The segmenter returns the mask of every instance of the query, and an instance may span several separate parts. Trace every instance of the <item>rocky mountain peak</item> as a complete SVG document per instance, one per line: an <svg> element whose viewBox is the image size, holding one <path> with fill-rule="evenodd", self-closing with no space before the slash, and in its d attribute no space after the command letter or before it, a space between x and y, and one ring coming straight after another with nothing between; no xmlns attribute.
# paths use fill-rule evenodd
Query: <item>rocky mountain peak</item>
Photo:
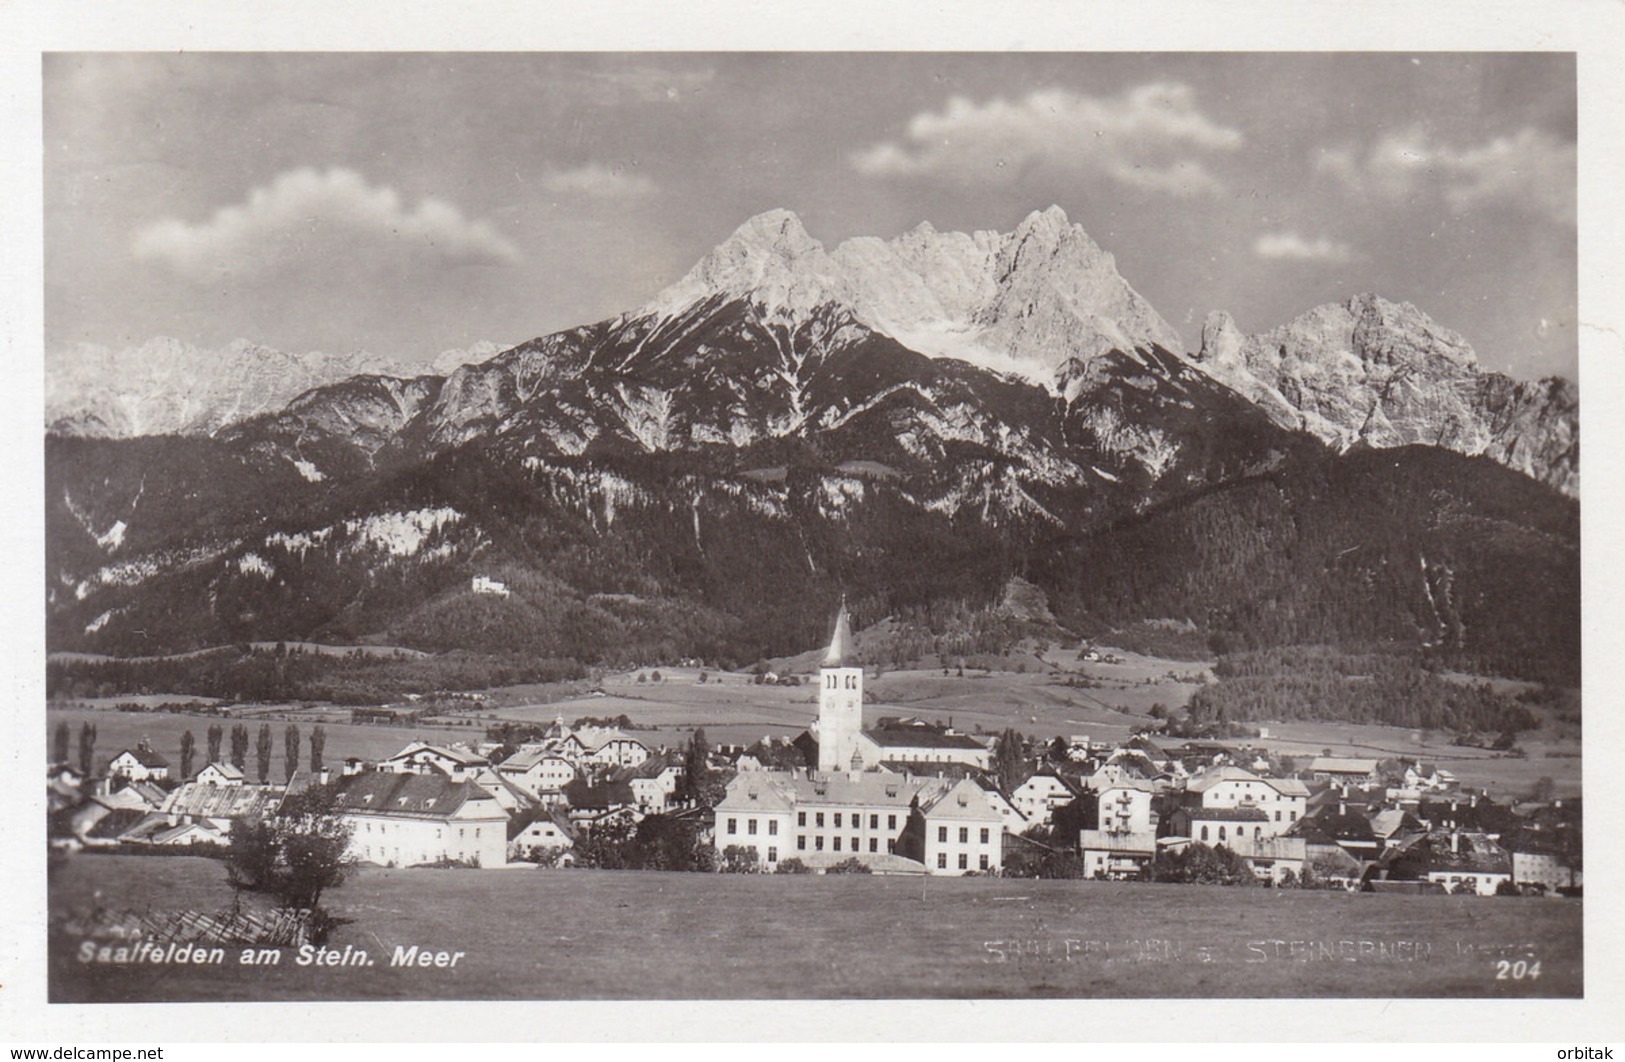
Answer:
<svg viewBox="0 0 1625 1062"><path fill-rule="evenodd" d="M805 316L819 306L842 298L840 278L822 244L807 233L798 216L789 210L774 209L750 218L703 258L680 281L661 292L640 315L673 316L693 304L719 295L748 299L772 315Z"/></svg>
<svg viewBox="0 0 1625 1062"><path fill-rule="evenodd" d="M1277 328L1245 336L1227 313L1211 313L1204 324L1201 350L1192 358L1202 368L1255 403L1280 425L1306 431L1336 446L1389 447L1421 443L1492 458L1573 495L1578 491L1577 405L1571 388L1519 382L1482 370L1468 341L1409 303L1391 301L1373 293L1361 293L1344 302L1321 305Z"/></svg>

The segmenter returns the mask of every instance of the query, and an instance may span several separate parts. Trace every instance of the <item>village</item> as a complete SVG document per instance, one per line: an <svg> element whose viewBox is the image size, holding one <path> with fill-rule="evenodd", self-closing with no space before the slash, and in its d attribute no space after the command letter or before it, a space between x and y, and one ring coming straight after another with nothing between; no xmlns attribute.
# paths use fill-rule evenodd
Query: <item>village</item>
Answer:
<svg viewBox="0 0 1625 1062"><path fill-rule="evenodd" d="M1239 742L1172 739L1149 730L1115 742L1067 735L1026 743L1014 732L972 735L936 721L889 714L864 727L864 680L844 604L818 671L818 719L796 738L765 738L749 745L658 747L605 720L563 720L469 744L415 740L382 759L347 756L334 770L313 757L278 783L250 776L245 738L195 771L179 770L147 741L117 752L99 773L59 760L48 769L49 838L56 850L218 854L228 850L233 824L275 817L288 797L322 786L349 834L348 860L385 867L630 867L772 873L1038 876L1121 881L1180 881L1396 892L1577 896L1583 885L1579 799L1496 800L1430 762L1325 755L1289 758ZM614 842L657 828L692 840L683 858L648 864L607 856Z"/></svg>

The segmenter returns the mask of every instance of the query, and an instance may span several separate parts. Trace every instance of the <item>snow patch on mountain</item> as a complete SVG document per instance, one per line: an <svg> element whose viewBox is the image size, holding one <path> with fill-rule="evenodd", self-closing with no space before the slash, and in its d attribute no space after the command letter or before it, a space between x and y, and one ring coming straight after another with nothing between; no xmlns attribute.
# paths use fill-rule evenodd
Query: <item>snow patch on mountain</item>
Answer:
<svg viewBox="0 0 1625 1062"><path fill-rule="evenodd" d="M326 477L314 464L307 460L297 459L292 462L296 469L300 472L301 476L309 482L318 483L324 481Z"/></svg>
<svg viewBox="0 0 1625 1062"><path fill-rule="evenodd" d="M123 543L127 525L124 520L118 520L104 533L96 538L97 544L110 552L116 551Z"/></svg>
<svg viewBox="0 0 1625 1062"><path fill-rule="evenodd" d="M257 575L268 580L274 576L275 570L272 565L257 553L250 552L243 555L237 559L236 565L239 575Z"/></svg>
<svg viewBox="0 0 1625 1062"><path fill-rule="evenodd" d="M295 533L277 532L267 536L264 540L265 547L280 549L289 554L297 554L302 560L306 552L326 543L334 531L330 526L312 531Z"/></svg>
<svg viewBox="0 0 1625 1062"><path fill-rule="evenodd" d="M376 549L397 557L405 557L417 555L429 537L463 520L463 514L449 506L403 512L386 512L346 521L343 527L346 533L358 546Z"/></svg>

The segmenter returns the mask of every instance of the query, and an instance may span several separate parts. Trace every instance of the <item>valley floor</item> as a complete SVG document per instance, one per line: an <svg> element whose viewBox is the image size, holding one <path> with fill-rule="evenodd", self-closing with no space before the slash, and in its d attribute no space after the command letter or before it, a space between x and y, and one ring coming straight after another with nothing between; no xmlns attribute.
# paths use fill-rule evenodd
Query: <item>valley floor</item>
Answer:
<svg viewBox="0 0 1625 1062"><path fill-rule="evenodd" d="M1583 991L1582 902L1551 899L1384 895L1224 887L1029 880L727 875L536 869L498 871L366 868L325 900L347 923L328 944L340 955L364 951L371 966L298 966L298 951L285 950L276 966L243 966L234 948L223 966L108 966L77 962L78 940L52 932L52 1001L482 999L1292 997L1575 997ZM221 863L196 858L78 855L54 871L50 892L52 922L102 902L117 880L121 909L218 911L232 903ZM465 955L446 967L394 967L397 948Z"/></svg>

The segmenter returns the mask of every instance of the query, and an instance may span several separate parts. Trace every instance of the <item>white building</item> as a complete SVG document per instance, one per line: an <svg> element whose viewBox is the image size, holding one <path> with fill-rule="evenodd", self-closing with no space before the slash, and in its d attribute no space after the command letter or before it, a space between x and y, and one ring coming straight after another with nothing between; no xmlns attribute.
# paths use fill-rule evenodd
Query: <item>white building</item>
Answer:
<svg viewBox="0 0 1625 1062"><path fill-rule="evenodd" d="M952 730L921 723L914 723L860 730L855 742L855 748L865 770L884 763L929 764L960 763L986 770L991 768L991 752L985 743L969 735Z"/></svg>
<svg viewBox="0 0 1625 1062"><path fill-rule="evenodd" d="M488 759L461 747L436 745L421 741L412 741L396 754L377 763L376 771L386 773L438 773L456 782L472 780L482 769L491 766Z"/></svg>
<svg viewBox="0 0 1625 1062"><path fill-rule="evenodd" d="M197 784L216 786L242 786L245 782L244 772L229 762L211 762L198 772L194 780Z"/></svg>
<svg viewBox="0 0 1625 1062"><path fill-rule="evenodd" d="M108 771L110 777L121 777L130 781L162 781L169 777L169 765L166 759L152 750L144 739L133 749L124 750L110 761Z"/></svg>
<svg viewBox="0 0 1625 1062"><path fill-rule="evenodd" d="M924 861L929 872L936 874L997 873L1002 869L1003 821L988 805L980 786L969 779L961 779L945 791L922 800L920 804L925 826Z"/></svg>
<svg viewBox="0 0 1625 1062"><path fill-rule="evenodd" d="M615 728L585 726L577 728L563 728L563 733L550 745L550 751L578 767L597 767L620 768L635 766L649 757L651 751L645 744Z"/></svg>
<svg viewBox="0 0 1625 1062"><path fill-rule="evenodd" d="M1030 824L1049 824L1055 808L1068 804L1081 795L1082 790L1076 783L1051 771L1041 771L1029 777L1011 792L1011 801Z"/></svg>
<svg viewBox="0 0 1625 1062"><path fill-rule="evenodd" d="M508 816L490 794L471 782L458 782L436 772L425 773L372 771L340 779L335 799L340 816L353 827L349 854L362 861L400 867L448 861L458 861L486 868L506 864Z"/></svg>
<svg viewBox="0 0 1625 1062"><path fill-rule="evenodd" d="M1190 779L1185 789L1193 801L1199 797L1201 810L1232 809L1257 809L1264 814L1261 822L1249 819L1248 835L1267 837L1286 832L1305 814L1309 795L1307 787L1300 780L1264 777L1231 764L1208 768Z"/></svg>
<svg viewBox="0 0 1625 1062"><path fill-rule="evenodd" d="M998 870L1002 865L1003 824L974 781L911 777L881 772L840 773L756 771L736 775L715 810L715 845L720 851L732 846L754 848L764 869L771 870L792 856L817 869L854 857L880 871L905 871L950 874Z"/></svg>
<svg viewBox="0 0 1625 1062"><path fill-rule="evenodd" d="M507 598L511 593L504 583L492 579L483 575L477 575L472 577L471 586L472 592L476 594L486 594Z"/></svg>
<svg viewBox="0 0 1625 1062"><path fill-rule="evenodd" d="M576 777L577 769L568 759L541 746L526 746L498 765L498 770L504 778L540 799L546 794L559 792Z"/></svg>

